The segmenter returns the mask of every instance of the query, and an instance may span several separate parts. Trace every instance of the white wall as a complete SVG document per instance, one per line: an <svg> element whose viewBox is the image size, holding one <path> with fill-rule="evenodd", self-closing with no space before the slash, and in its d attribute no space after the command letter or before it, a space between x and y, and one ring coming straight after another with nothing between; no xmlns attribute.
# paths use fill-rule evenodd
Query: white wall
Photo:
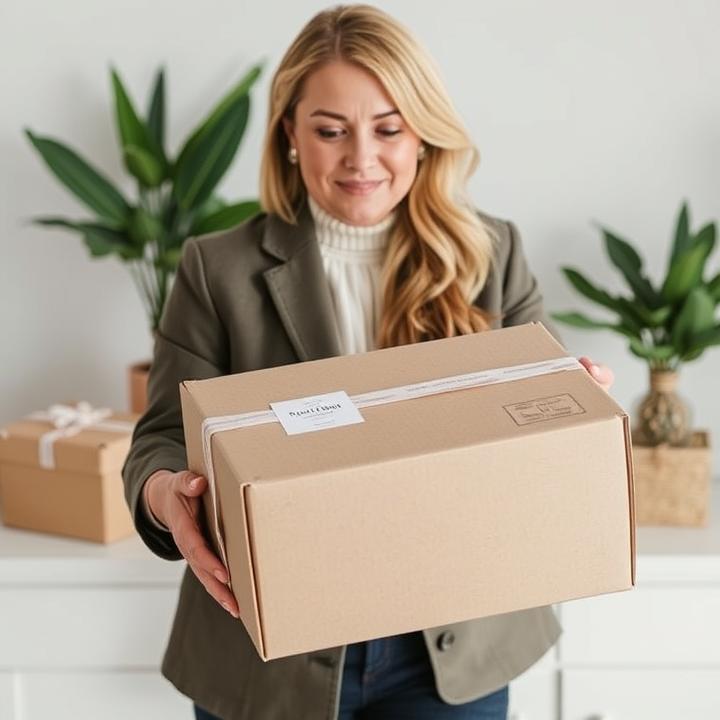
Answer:
<svg viewBox="0 0 720 720"><path fill-rule="evenodd" d="M550 309L579 308L582 304L558 272L561 264L573 264L618 291L622 285L608 266L591 220L601 221L639 244L655 278L663 270L671 229L682 197L690 199L696 220L720 218L720 46L717 42L720 4L711 0L642 0L596 3L567 0L496 0L432 3L397 0L381 4L415 31L435 56L459 108L484 158L471 187L478 207L517 222ZM253 61L266 56L269 67L254 94L256 104L242 149L221 190L230 198L254 195L269 76L282 52L304 21L326 3L208 0L204 3L74 0L61 2L5 0L0 7L0 241L0 328L0 423L70 397L123 409L126 403L125 366L150 354L150 341L143 312L127 271L115 260L91 261L75 235L32 227L26 220L39 213L84 217L84 210L50 175L21 133L23 126L68 141L118 182L124 178L117 153L110 101L108 66L116 63L136 99L144 104L156 65L165 63L169 82L169 138L173 151L214 102ZM627 407L646 388L646 367L626 351L622 341L608 333L582 333L563 330L571 350L609 363L617 373L615 395ZM685 368L680 389L693 403L697 425L720 431L720 408L708 388L716 380L720 353L717 349Z"/></svg>

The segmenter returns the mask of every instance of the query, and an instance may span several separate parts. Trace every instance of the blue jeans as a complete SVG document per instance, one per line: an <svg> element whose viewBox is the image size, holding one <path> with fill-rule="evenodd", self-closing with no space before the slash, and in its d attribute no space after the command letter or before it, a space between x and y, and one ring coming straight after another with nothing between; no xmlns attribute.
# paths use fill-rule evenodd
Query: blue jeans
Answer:
<svg viewBox="0 0 720 720"><path fill-rule="evenodd" d="M458 705L446 704L437 694L433 673L422 632L418 631L348 645L342 682L338 720L506 720L509 694L508 686L479 699ZM196 720L220 720L214 716L195 706Z"/></svg>

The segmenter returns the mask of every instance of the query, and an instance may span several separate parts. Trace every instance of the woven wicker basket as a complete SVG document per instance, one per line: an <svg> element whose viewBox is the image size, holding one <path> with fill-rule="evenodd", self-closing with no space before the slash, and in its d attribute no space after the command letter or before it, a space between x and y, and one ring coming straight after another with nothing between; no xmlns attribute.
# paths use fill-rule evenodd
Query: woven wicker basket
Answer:
<svg viewBox="0 0 720 720"><path fill-rule="evenodd" d="M636 525L706 526L709 518L711 465L711 456L708 431L695 431L688 447L674 447L666 445L651 447L633 444L633 454L636 518Z"/></svg>

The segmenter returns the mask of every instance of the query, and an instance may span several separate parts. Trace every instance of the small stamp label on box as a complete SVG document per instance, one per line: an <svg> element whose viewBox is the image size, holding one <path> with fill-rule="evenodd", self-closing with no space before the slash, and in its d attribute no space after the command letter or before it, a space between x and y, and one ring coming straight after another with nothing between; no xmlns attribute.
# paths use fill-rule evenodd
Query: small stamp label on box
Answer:
<svg viewBox="0 0 720 720"><path fill-rule="evenodd" d="M276 402L271 402L270 406L288 435L298 434L326 429L364 422L364 418L345 391L335 392Z"/></svg>
<svg viewBox="0 0 720 720"><path fill-rule="evenodd" d="M524 425L551 420L571 415L585 414L585 410L570 394L561 394L553 396L535 399L503 406L508 413L518 425Z"/></svg>

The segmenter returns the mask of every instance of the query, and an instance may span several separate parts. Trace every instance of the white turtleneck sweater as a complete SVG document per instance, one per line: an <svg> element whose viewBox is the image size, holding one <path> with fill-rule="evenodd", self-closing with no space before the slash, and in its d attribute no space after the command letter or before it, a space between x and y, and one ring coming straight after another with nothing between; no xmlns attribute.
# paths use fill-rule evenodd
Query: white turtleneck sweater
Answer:
<svg viewBox="0 0 720 720"><path fill-rule="evenodd" d="M342 354L361 353L375 349L375 337L380 319L381 303L380 272L388 242L390 229L396 217L392 214L376 225L368 226L355 226L343 223L326 212L308 195L308 203L315 225L315 231L331 291Z"/></svg>

